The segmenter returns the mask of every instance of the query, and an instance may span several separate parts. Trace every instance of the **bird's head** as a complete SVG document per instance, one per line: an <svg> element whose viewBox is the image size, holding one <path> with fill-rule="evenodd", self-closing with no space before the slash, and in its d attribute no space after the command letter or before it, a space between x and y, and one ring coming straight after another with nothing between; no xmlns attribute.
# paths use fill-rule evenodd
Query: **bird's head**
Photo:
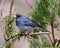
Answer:
<svg viewBox="0 0 60 48"><path fill-rule="evenodd" d="M20 18L23 16L20 14L16 14L16 21L20 21Z"/></svg>
<svg viewBox="0 0 60 48"><path fill-rule="evenodd" d="M20 14L16 14L16 18L20 18L22 15Z"/></svg>

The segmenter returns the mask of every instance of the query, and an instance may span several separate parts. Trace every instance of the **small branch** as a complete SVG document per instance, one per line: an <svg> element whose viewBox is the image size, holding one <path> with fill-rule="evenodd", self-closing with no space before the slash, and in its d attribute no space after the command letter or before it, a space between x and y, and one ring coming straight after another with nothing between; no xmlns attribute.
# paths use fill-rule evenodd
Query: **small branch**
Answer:
<svg viewBox="0 0 60 48"><path fill-rule="evenodd" d="M2 17L2 10L4 2L4 0L1 0L0 3L0 14Z"/></svg>
<svg viewBox="0 0 60 48"><path fill-rule="evenodd" d="M18 34L13 36L12 36L5 41L7 42L11 39L20 35L22 34Z"/></svg>
<svg viewBox="0 0 60 48"><path fill-rule="evenodd" d="M55 14L55 9L54 6L51 10L51 17L50 18L51 22L50 20L51 28L52 34L53 44L52 42L53 47L55 47L54 43L55 41L54 30L54 21L53 17Z"/></svg>
<svg viewBox="0 0 60 48"><path fill-rule="evenodd" d="M58 41L57 47L58 47L60 43L60 38Z"/></svg>
<svg viewBox="0 0 60 48"><path fill-rule="evenodd" d="M37 40L35 40L31 35L30 37L36 44L36 46L37 44L39 48L40 48L40 44L38 44Z"/></svg>
<svg viewBox="0 0 60 48"><path fill-rule="evenodd" d="M38 33L34 33L26 34L19 34L9 37L6 41L6 42L15 37L19 36L20 35L25 36L29 35L29 36L33 35L44 34L49 34L51 32L36 32Z"/></svg>
<svg viewBox="0 0 60 48"><path fill-rule="evenodd" d="M51 42L52 43L53 43L52 39L49 34L47 34Z"/></svg>
<svg viewBox="0 0 60 48"><path fill-rule="evenodd" d="M55 39L54 34L53 22L53 18L51 16L51 27L52 33L53 43Z"/></svg>
<svg viewBox="0 0 60 48"><path fill-rule="evenodd" d="M12 13L13 6L14 0L12 0L11 3L10 8L10 10L9 13L10 11L9 15L13 14Z"/></svg>
<svg viewBox="0 0 60 48"><path fill-rule="evenodd" d="M34 8L29 4L27 0L25 0L25 1L32 10ZM33 0L33 1L34 1L35 0Z"/></svg>
<svg viewBox="0 0 60 48"><path fill-rule="evenodd" d="M54 45L55 46L57 42L57 38L56 40L55 38L53 46Z"/></svg>
<svg viewBox="0 0 60 48"><path fill-rule="evenodd" d="M30 34L30 35L34 35L43 34L50 34L52 32L38 32L34 33Z"/></svg>

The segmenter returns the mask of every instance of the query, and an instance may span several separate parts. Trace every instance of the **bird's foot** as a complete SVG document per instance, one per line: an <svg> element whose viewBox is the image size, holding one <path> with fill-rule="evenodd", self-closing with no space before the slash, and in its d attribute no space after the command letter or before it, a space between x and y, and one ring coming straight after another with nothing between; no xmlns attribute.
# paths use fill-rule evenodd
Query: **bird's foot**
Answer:
<svg viewBox="0 0 60 48"><path fill-rule="evenodd" d="M27 31L23 31L25 32L21 32L21 35L29 35L29 32Z"/></svg>

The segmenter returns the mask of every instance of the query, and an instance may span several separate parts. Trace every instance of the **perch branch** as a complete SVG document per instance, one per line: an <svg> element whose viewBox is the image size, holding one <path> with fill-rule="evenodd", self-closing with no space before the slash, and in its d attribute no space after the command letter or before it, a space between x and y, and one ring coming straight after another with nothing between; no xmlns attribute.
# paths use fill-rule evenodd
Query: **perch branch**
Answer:
<svg viewBox="0 0 60 48"><path fill-rule="evenodd" d="M2 16L2 12L4 1L5 0L0 0L0 13L1 11L0 15Z"/></svg>
<svg viewBox="0 0 60 48"><path fill-rule="evenodd" d="M50 32L38 32L34 33L30 34L30 35L34 35L43 34L50 34Z"/></svg>
<svg viewBox="0 0 60 48"><path fill-rule="evenodd" d="M18 36L21 35L25 36L29 35L29 36L33 35L44 34L50 34L50 32L36 32L36 33L24 34L19 34L9 37L6 41L6 42L13 38Z"/></svg>

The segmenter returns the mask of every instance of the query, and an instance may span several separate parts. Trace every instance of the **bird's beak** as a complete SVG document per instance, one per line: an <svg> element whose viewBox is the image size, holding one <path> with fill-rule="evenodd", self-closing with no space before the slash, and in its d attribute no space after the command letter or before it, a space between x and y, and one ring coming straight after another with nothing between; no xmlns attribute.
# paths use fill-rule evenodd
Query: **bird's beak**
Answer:
<svg viewBox="0 0 60 48"><path fill-rule="evenodd" d="M16 14L13 14L14 18L16 18Z"/></svg>
<svg viewBox="0 0 60 48"><path fill-rule="evenodd" d="M16 18L16 15L14 15L14 18Z"/></svg>

